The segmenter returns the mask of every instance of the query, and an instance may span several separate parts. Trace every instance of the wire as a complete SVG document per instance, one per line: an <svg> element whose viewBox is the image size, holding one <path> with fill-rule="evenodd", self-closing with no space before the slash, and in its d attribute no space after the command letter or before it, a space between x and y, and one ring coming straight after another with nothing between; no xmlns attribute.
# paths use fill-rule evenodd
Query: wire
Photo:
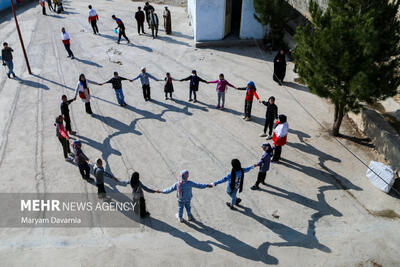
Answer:
<svg viewBox="0 0 400 267"><path fill-rule="evenodd" d="M336 141L338 143L346 150L371 171L378 177L386 184L390 186L396 194L400 197L400 193L397 189L393 187L385 180L378 174L365 163L362 159L343 143L336 137L333 137ZM308 111L305 107L290 91L287 86L286 86L281 82L282 85L290 96L294 99L307 114L324 129L328 130L318 119L313 116L311 112ZM265 57L265 53L264 53L255 39L253 39L258 49L263 57ZM267 65L268 69L273 72L273 70Z"/></svg>

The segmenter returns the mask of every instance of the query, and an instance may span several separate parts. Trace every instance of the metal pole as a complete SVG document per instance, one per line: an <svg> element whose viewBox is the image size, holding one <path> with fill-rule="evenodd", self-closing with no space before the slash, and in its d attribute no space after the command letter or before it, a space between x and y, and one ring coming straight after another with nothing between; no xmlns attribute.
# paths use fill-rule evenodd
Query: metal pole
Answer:
<svg viewBox="0 0 400 267"><path fill-rule="evenodd" d="M11 2L12 9L16 25L16 26L18 33L21 45L25 59L27 67L29 74L32 74L28 58L26 52L24 44L20 30L16 14L13 0L10 0Z"/></svg>

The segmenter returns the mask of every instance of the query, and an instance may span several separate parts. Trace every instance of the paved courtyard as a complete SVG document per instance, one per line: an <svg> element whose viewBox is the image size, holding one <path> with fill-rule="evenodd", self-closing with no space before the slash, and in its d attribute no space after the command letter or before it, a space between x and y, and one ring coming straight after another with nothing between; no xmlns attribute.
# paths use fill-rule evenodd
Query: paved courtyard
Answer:
<svg viewBox="0 0 400 267"><path fill-rule="evenodd" d="M366 167L331 137L313 117L325 127L330 127L334 111L326 101L308 92L307 88L294 83L293 65L288 65L287 86L281 87L272 81L273 55L256 48L238 48L198 49L194 47L191 28L184 7L171 7L173 35L168 37L161 29L157 40L153 40L150 35L138 36L133 14L140 3L121 0L99 1L92 2L100 17L99 24L100 36L93 35L87 19L87 1L64 0L66 13L58 15L48 11L49 16L42 16L36 1L18 9L19 20L34 76L27 73L12 16L0 17L0 41L6 41L14 48L16 80L8 79L3 70L0 75L0 193L97 193L97 187L81 180L77 167L64 161L60 144L55 135L54 118L58 115L61 94L73 97L79 74L84 72L86 77L99 83L110 79L114 71L127 78L137 77L143 65L152 74L161 80L167 71L176 79L187 77L193 68L205 80L214 80L223 72L227 80L237 86L245 86L248 80L254 80L262 100L274 95L280 112L287 115L290 128L287 145L283 148L282 163L273 165L267 176L268 185L255 192L249 189L256 179L257 169L246 174L241 207L234 212L226 207L225 185L203 190L194 190L192 209L196 222L180 224L175 217L177 206L175 195L146 194L146 202L152 217L143 220L135 219L132 227L56 228L0 228L0 266L262 266L266 264L288 266L371 266L375 263L387 266L400 266L398 229L400 209L399 200L379 191L371 185L365 176ZM192 181L210 183L222 177L229 171L231 158L239 158L245 167L256 163L262 154L260 146L265 140L257 136L263 129L265 106L253 103L253 122L242 121L244 92L228 89L225 111L215 109L217 98L214 85L201 83L197 103L188 102L188 82L174 82L175 100L164 100L163 82L151 81L153 102L143 101L140 81L123 83L127 108L118 106L111 85L91 86L93 117L87 115L79 99L70 106L73 125L86 153L93 162L98 156L104 159L107 170L122 180L127 180L133 171L139 171L144 184L157 190L172 185L181 169L189 169ZM371 148L343 140L345 145L365 162L381 159ZM123 41L117 46L112 13L123 20L132 44L128 45ZM61 27L65 27L70 34L75 60L69 59L61 41ZM108 180L105 187L108 192L130 194L131 188ZM342 133L352 136L351 125L346 121ZM161 20L162 6L154 5Z"/></svg>

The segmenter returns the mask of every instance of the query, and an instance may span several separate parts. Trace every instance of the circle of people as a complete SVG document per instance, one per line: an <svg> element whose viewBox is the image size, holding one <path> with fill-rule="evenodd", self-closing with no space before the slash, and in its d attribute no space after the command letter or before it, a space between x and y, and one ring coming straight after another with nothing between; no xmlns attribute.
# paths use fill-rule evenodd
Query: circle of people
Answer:
<svg viewBox="0 0 400 267"><path fill-rule="evenodd" d="M213 183L202 184L189 180L189 170L182 170L179 175L178 181L168 188L157 190L150 189L141 182L138 172L134 172L129 181L120 181L111 174L106 172L100 157L93 164L82 150L82 142L78 140L70 141L69 136L77 133L71 129L71 120L69 112L69 105L79 97L84 104L86 113L93 114L90 103L91 93L88 85L92 84L101 86L108 83L112 84L118 104L123 107L127 105L125 101L122 86L124 80L132 82L139 79L142 86L144 101L151 101L150 79L157 81L162 81L146 71L146 67L142 67L141 72L134 79L129 79L119 76L116 71L111 79L103 83L99 83L86 79L85 75L81 74L78 80L74 98L68 99L66 95L62 95L61 114L56 119L55 123L57 136L62 146L65 160L70 162L74 161L78 166L82 179L91 182L90 171L92 166L98 190L98 197L102 199L107 198L104 183L104 177L108 177L122 183L131 184L135 211L141 217L145 217L150 214L146 209L143 190L149 193L160 193L167 194L177 190L178 210L176 216L179 221L183 223L183 212L186 208L187 217L189 221L194 220L191 210L192 188L204 189L214 187L222 183L226 183L226 192L231 199L226 205L231 209L235 209L235 205L239 205L241 199L236 195L243 190L244 174L259 166L258 176L255 183L250 189L258 190L260 184L265 184L266 175L270 167L270 162L279 162L282 148L286 143L288 131L288 125L286 115L278 115L278 109L275 103L275 99L272 95L267 101L261 101L256 91L256 84L250 80L245 87L237 87L231 84L224 78L224 74L220 74L217 80L207 81L198 76L196 70L192 70L191 76L181 79L175 79L167 72L164 81L165 100L173 99L173 81L189 81L189 101L197 102L197 94L200 82L216 84L217 98L217 109L223 110L225 103L225 94L228 86L236 89L246 91L243 120L250 121L253 99L254 97L267 107L264 130L259 136L274 140L272 145L267 142L262 144L263 155L257 163L243 168L240 161L236 159L231 160L232 170L226 175ZM146 1L143 13L140 6L135 15L139 34L145 34L143 25L146 18L148 24L152 31L153 38L157 38L158 30L158 18L154 11L154 7ZM274 60L274 71L273 78L278 84L282 85L286 69L286 63L284 50L280 50ZM125 27L123 21L112 14L112 18L118 24L114 31L118 36L118 45L122 36L130 43L125 31ZM97 25L98 15L91 5L89 5L88 20L92 27L94 34L100 34ZM70 47L70 36L62 27L62 41L68 53L68 57L75 59ZM171 34L171 13L165 5L164 20L165 33ZM55 7L61 6L60 13L63 9L61 0L53 0ZM46 15L45 0L39 0L43 10L43 15ZM47 0L49 7L58 13L59 9L51 8L51 0ZM70 145L74 149L71 153Z"/></svg>

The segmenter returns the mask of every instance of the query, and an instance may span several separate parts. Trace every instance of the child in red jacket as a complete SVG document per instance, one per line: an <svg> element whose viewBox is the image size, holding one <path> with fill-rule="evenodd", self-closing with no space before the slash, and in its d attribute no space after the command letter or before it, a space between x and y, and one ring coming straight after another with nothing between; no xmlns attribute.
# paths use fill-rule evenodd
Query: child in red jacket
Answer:
<svg viewBox="0 0 400 267"><path fill-rule="evenodd" d="M276 123L276 126L272 138L274 146L275 147L273 157L271 161L272 162L278 162L280 159L282 148L286 143L287 139L288 130L288 126L287 119L285 115L279 115L279 119Z"/></svg>
<svg viewBox="0 0 400 267"><path fill-rule="evenodd" d="M255 96L257 100L261 103L261 101L259 98L259 97L256 92L256 87L253 81L250 81L247 83L247 87L236 88L238 89L236 90L246 90L245 104L244 109L245 116L242 118L249 122L251 119L251 113L253 100L254 96Z"/></svg>

